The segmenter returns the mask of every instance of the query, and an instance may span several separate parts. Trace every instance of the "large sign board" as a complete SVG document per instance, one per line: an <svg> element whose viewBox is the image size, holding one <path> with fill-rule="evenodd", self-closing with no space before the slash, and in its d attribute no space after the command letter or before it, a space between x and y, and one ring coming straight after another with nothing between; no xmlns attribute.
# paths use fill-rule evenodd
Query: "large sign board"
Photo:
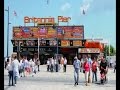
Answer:
<svg viewBox="0 0 120 90"><path fill-rule="evenodd" d="M56 28L54 28L51 26L34 26L36 27L32 26L25 26L21 27L13 27L13 39L22 39L27 38L25 39L32 38L62 38L60 39L69 38L76 38L83 39L84 37L84 31L83 26L56 26Z"/></svg>
<svg viewBox="0 0 120 90"><path fill-rule="evenodd" d="M79 48L78 51L78 53L100 53L100 49L98 48Z"/></svg>

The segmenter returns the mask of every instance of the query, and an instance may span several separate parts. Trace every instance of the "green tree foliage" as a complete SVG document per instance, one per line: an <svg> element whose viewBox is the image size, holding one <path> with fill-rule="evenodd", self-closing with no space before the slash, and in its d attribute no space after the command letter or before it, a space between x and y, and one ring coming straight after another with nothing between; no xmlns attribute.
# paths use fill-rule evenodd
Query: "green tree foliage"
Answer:
<svg viewBox="0 0 120 90"><path fill-rule="evenodd" d="M110 56L112 56L116 55L116 51L114 47L111 45L110 46ZM104 54L105 56L109 56L109 46L107 44L104 49Z"/></svg>

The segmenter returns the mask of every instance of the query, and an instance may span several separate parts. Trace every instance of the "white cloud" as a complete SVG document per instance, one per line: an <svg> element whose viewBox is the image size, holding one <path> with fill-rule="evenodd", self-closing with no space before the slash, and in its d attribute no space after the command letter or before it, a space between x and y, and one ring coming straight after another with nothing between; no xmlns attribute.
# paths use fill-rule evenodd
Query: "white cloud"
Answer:
<svg viewBox="0 0 120 90"><path fill-rule="evenodd" d="M61 10L64 11L65 11L71 8L71 6L68 2L66 3L65 4L61 6Z"/></svg>

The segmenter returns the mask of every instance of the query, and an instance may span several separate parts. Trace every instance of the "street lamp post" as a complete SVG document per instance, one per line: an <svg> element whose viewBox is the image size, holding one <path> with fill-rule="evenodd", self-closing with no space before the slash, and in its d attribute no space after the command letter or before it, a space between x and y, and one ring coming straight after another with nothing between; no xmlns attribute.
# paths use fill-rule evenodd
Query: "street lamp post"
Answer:
<svg viewBox="0 0 120 90"><path fill-rule="evenodd" d="M8 59L8 55L9 45L9 24L11 24L9 21L9 7L8 5L8 9L6 9L4 10L8 12L8 18L7 31L7 57Z"/></svg>

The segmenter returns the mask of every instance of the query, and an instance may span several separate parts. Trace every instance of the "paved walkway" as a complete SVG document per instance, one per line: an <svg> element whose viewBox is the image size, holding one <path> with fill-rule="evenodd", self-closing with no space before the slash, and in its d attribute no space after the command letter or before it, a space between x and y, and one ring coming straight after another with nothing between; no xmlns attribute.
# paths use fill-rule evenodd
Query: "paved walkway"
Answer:
<svg viewBox="0 0 120 90"><path fill-rule="evenodd" d="M84 75L83 73L80 73L80 76L79 85L75 87L74 84L74 80L73 67L71 66L67 66L67 72L65 73L63 73L62 68L60 72L56 72L50 73L52 72L46 72L46 67L47 66L43 65L41 66L40 67L40 72L36 72L38 73L33 77L31 75L27 77L24 77L20 78L16 86L8 86L8 77L7 72L5 69L4 76L4 90L83 90L81 89L88 90L116 90L116 75L117 74L113 73L113 69L109 69L108 78L108 83L104 85L92 84L89 86L85 86ZM100 75L99 76L99 71L98 74L98 79Z"/></svg>

